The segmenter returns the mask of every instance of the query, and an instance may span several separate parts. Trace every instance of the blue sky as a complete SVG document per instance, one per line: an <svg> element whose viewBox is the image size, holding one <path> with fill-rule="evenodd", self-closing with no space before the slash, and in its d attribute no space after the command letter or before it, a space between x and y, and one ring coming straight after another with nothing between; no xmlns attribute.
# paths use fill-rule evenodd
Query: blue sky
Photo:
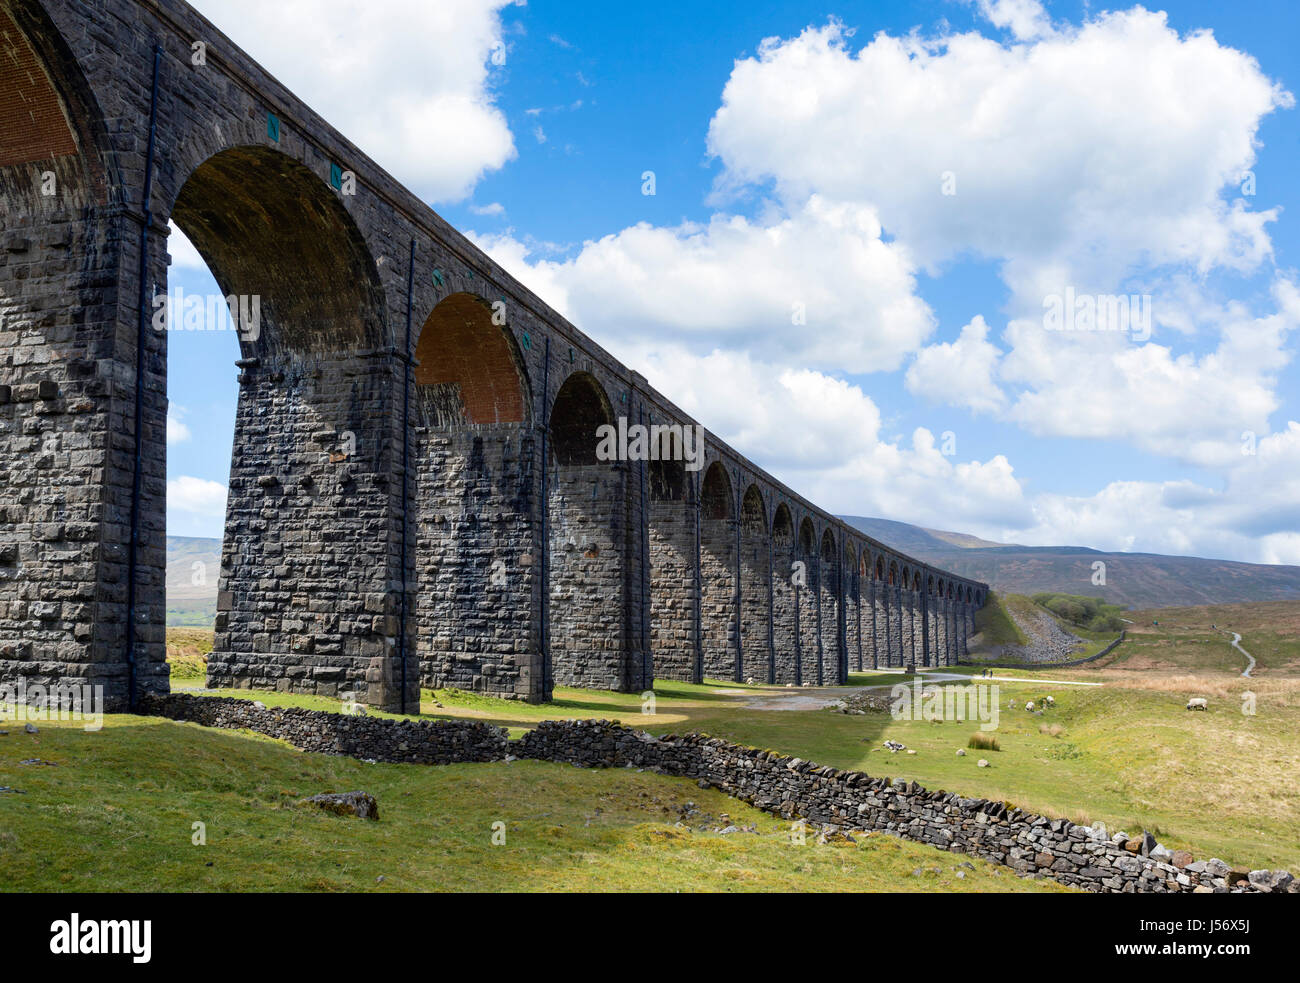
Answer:
<svg viewBox="0 0 1300 983"><path fill-rule="evenodd" d="M1300 13L1292 3L1179 3L1105 13L1080 3L992 2L600 5L404 2L206 0L199 9L313 106L557 308L759 463L836 512L879 515L1006 540L1300 563L1300 385L1295 359L1300 253L1300 129L1291 93L1300 83ZM228 332L172 332L170 362L169 533L219 536L235 404L235 339ZM1150 296L1151 332L1049 332L1042 321L1047 298L1068 288L1080 295ZM216 287L179 240L171 286L207 294ZM643 194L643 172L654 171L655 195Z"/></svg>

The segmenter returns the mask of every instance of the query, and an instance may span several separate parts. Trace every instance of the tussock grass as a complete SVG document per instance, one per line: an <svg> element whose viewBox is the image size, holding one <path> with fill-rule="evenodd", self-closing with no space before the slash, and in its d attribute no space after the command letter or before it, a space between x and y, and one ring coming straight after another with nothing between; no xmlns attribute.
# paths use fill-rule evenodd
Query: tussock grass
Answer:
<svg viewBox="0 0 1300 983"><path fill-rule="evenodd" d="M1059 737L1065 732L1065 728L1060 723L1053 723L1051 724L1041 724L1039 728L1039 733L1053 737Z"/></svg>
<svg viewBox="0 0 1300 983"><path fill-rule="evenodd" d="M1000 743L994 734L986 732L980 731L972 734L969 739L967 746L972 749L982 750L1001 751Z"/></svg>

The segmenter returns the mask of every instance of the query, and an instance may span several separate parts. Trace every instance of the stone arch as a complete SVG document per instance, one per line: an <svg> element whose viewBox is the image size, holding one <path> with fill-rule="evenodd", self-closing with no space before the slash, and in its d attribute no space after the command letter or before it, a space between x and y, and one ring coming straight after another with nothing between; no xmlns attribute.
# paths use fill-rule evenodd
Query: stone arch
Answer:
<svg viewBox="0 0 1300 983"><path fill-rule="evenodd" d="M701 624L704 677L736 681L740 670L737 645L736 594L738 567L735 493L731 476L721 460L715 460L706 468L701 484Z"/></svg>
<svg viewBox="0 0 1300 983"><path fill-rule="evenodd" d="M541 643L539 591L532 516L534 435L530 420L532 402L522 357L508 328L494 322L492 308L482 297L459 291L439 301L421 325L414 349L416 365L412 371L412 507L416 513L415 574L418 643L422 685L432 688L450 687L540 698L528 675Z"/></svg>
<svg viewBox="0 0 1300 983"><path fill-rule="evenodd" d="M417 364L412 374L421 396L421 407L429 427L475 426L529 423L532 402L524 360L512 333L503 325L494 324L492 307L483 297L460 291L442 299L429 314L418 334L414 354Z"/></svg>
<svg viewBox="0 0 1300 983"><path fill-rule="evenodd" d="M772 557L767 504L760 485L750 482L742 496L740 513L741 657L742 678L760 683L772 681L771 585Z"/></svg>
<svg viewBox="0 0 1300 983"><path fill-rule="evenodd" d="M820 591L820 542L812 516L806 514L799 523L797 552L805 570L806 585L797 592L800 646L799 683L817 683L819 658L821 651L818 607Z"/></svg>
<svg viewBox="0 0 1300 983"><path fill-rule="evenodd" d="M559 387L547 415L549 428L547 495L548 524L547 603L548 637L543 659L548 693L553 685L628 691L636 682L625 608L628 599L626 543L630 528L625 491L626 476L623 464L598 459L598 428L615 424L615 415L604 386L592 373L580 370L569 375Z"/></svg>
<svg viewBox="0 0 1300 983"><path fill-rule="evenodd" d="M817 685L838 683L841 673L840 663L843 656L841 649L839 634L840 602L839 604L841 570L838 543L833 527L828 525L823 531L819 543L817 562L818 572L818 628L820 645L818 650Z"/></svg>
<svg viewBox="0 0 1300 983"><path fill-rule="evenodd" d="M844 593L845 618L846 665L851 663L857 672L863 670L862 599L864 591L864 578L865 560L862 556L859 543L850 536L846 542L844 565L845 588Z"/></svg>
<svg viewBox="0 0 1300 983"><path fill-rule="evenodd" d="M226 297L250 298L259 298L256 324L239 332L244 357L281 360L289 353L323 356L383 347L391 338L386 325L386 302L378 274L364 237L334 191L302 163L278 149L265 146L236 146L215 153L190 171L172 205L170 217L200 253Z"/></svg>
<svg viewBox="0 0 1300 983"><path fill-rule="evenodd" d="M41 3L19 0L0 5L0 249L0 333L23 342L0 345L0 457L7 471L0 487L0 515L8 515L0 577L10 589L0 607L0 684L23 676L29 685L53 686L63 679L101 687L107 709L121 708L136 694L168 689L165 640L165 377L161 375L164 339L146 331L144 412L138 428L135 407L136 317L135 279L120 275L126 256L139 263L139 228L122 213L121 175L101 109L72 51ZM128 659L127 592L132 551L128 521L135 469L132 442L138 431L147 474L139 493L134 668ZM38 619L18 584L63 585L66 598ZM153 267L162 276L161 249Z"/></svg>
<svg viewBox="0 0 1300 983"><path fill-rule="evenodd" d="M615 424L615 415L604 386L592 373L577 371L569 375L559 389L552 403L548 419L550 438L549 451L557 468L584 467L605 464L597 456L599 426Z"/></svg>
<svg viewBox="0 0 1300 983"><path fill-rule="evenodd" d="M417 607L411 550L406 552L407 571L394 556L382 564L357 564L356 557L373 553L373 531L367 522L341 521L344 514L380 516L393 523L391 477L399 462L403 406L390 359L357 359L390 344L387 303L374 259L357 224L331 188L301 162L274 147L241 145L217 151L189 170L170 204L169 217L200 253L221 292L209 305L227 308L242 352L217 624L208 678L212 686L249 685L251 681L325 695L348 692L369 703L399 707L418 702ZM370 611L370 617L340 617L342 611Z"/></svg>
<svg viewBox="0 0 1300 983"><path fill-rule="evenodd" d="M798 630L798 593L801 589L795 584L798 557L793 517L790 507L784 500L776 505L773 514L771 539L773 559L773 634L774 663L772 677L774 683L798 683L800 675L800 644Z"/></svg>
<svg viewBox="0 0 1300 983"><path fill-rule="evenodd" d="M648 535L650 562L650 646L656 678L700 683L702 670L697 649L697 514L693 504L693 485L682 460L651 460L648 465L649 504Z"/></svg>

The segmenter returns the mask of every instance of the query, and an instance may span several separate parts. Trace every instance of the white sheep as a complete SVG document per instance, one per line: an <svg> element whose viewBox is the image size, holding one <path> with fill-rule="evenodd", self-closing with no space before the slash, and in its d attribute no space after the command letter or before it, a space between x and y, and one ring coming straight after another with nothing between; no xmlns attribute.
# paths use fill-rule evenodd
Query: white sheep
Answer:
<svg viewBox="0 0 1300 983"><path fill-rule="evenodd" d="M1186 705L1186 710L1195 710L1208 711L1208 702L1206 698L1196 698L1191 698Z"/></svg>
<svg viewBox="0 0 1300 983"><path fill-rule="evenodd" d="M1028 701L1025 705L1025 709L1032 712L1035 708L1033 701Z"/></svg>

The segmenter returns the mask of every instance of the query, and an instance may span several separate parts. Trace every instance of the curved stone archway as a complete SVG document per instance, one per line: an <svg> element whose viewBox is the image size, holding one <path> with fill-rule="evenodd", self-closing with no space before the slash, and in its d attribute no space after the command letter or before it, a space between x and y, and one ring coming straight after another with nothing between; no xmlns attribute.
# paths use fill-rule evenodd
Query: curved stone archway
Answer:
<svg viewBox="0 0 1300 983"><path fill-rule="evenodd" d="M715 461L705 470L701 485L701 622L704 677L736 681L739 671L735 609L737 565L736 506L732 481L721 461Z"/></svg>
<svg viewBox="0 0 1300 983"><path fill-rule="evenodd" d="M422 686L498 692L539 699L540 679L532 679L532 666L541 645L539 563L530 514L533 491L535 438L529 415L532 402L526 371L513 337L484 297L459 291L438 302L425 320L416 339L410 417L412 430L411 497L415 520L413 578L407 597L417 625Z"/></svg>

